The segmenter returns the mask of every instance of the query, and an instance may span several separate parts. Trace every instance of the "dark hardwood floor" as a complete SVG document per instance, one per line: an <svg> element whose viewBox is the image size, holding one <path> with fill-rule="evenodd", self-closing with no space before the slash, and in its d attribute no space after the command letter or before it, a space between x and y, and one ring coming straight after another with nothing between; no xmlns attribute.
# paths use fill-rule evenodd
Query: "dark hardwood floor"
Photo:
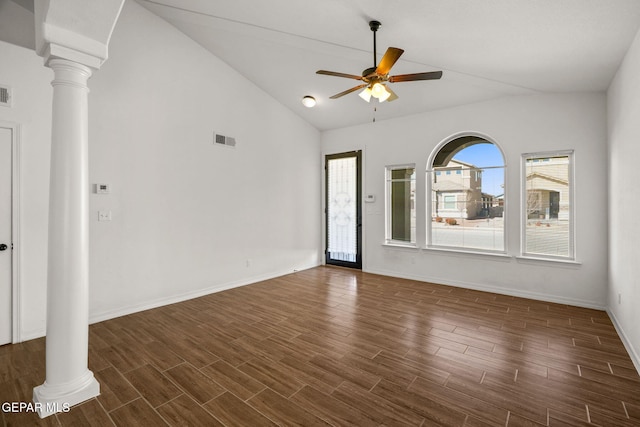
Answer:
<svg viewBox="0 0 640 427"><path fill-rule="evenodd" d="M66 426L150 426L173 425L203 426L334 425L371 426L640 426L640 379L606 312L363 273L339 268L319 267L275 279L91 325L89 366L101 384L101 395L68 411L41 420L33 413L1 413L3 426L61 425ZM44 382L44 338L0 348L0 402L31 402L33 387Z"/></svg>

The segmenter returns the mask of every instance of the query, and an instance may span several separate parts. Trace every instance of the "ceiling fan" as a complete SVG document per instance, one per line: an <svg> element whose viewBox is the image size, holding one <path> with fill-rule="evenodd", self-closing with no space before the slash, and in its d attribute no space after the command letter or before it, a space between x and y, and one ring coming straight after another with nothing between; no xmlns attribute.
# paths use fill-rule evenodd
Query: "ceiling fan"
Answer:
<svg viewBox="0 0 640 427"><path fill-rule="evenodd" d="M315 73L320 74L354 79L362 81L364 83L337 94L330 97L330 99L336 99L365 87L365 89L358 95L368 103L372 96L382 102L386 101L391 102L399 97L389 88L384 84L387 82L391 83L424 80L433 80L442 78L442 71L428 72L389 76L390 70L405 50L393 47L389 47L379 63L376 67L376 33L382 24L378 21L373 20L368 23L373 34L373 44L374 66L363 71L361 76L324 70L319 70Z"/></svg>

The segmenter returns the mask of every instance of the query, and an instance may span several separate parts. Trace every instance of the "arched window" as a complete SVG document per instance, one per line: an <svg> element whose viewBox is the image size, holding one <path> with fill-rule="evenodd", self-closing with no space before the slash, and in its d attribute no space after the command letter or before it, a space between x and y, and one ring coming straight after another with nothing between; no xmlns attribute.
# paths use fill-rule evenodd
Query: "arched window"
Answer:
<svg viewBox="0 0 640 427"><path fill-rule="evenodd" d="M427 242L430 247L498 252L505 252L505 166L504 157L499 147L485 137L474 135L463 135L442 143L434 153L428 165L427 176L428 205L427 209L431 217L427 225Z"/></svg>

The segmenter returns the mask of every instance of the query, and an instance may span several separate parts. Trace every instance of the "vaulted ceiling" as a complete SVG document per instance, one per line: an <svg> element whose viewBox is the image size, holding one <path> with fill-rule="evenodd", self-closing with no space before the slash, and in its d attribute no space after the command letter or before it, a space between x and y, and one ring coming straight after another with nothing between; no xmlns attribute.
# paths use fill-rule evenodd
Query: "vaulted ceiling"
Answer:
<svg viewBox="0 0 640 427"><path fill-rule="evenodd" d="M332 0L314 1L292 0L137 0L145 7L175 26L282 103L322 130L369 122L375 117L379 120L507 96L548 92L602 91L606 89L640 26L640 0ZM373 38L368 23L372 18L383 23L377 34L378 61L389 45L406 50L390 74L444 70L442 80L394 83L390 85L399 98L392 103L365 102L354 93L335 100L328 98L359 83L355 80L314 74L319 68L358 75L373 64ZM299 102L304 95L313 95L319 102L315 108L307 109Z"/></svg>
<svg viewBox="0 0 640 427"><path fill-rule="evenodd" d="M280 0L136 0L142 5L176 27L273 97L319 129L326 130L402 116L507 96L552 92L605 91L640 26L640 1L636 0ZM377 34L378 61L389 46L402 48L405 52L390 73L399 74L441 70L445 73L440 80L393 83L389 85L400 98L390 103L364 102L355 92L335 100L328 98L359 83L355 80L315 74L320 69L359 75L365 69L373 66L373 37L367 22L375 19L383 23ZM16 16L32 16L33 0L0 0L0 13L12 19L1 20L0 39L27 46L33 45L33 26L17 24ZM300 102L304 95L314 96L318 102L316 107L307 110Z"/></svg>

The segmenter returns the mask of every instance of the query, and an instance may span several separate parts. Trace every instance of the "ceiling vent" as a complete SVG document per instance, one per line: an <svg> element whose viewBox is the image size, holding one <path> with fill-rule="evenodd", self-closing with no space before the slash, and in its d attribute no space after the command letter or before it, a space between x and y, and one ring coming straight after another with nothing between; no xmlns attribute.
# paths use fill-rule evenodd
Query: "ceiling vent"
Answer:
<svg viewBox="0 0 640 427"><path fill-rule="evenodd" d="M5 85L0 85L0 106L11 107L11 88Z"/></svg>
<svg viewBox="0 0 640 427"><path fill-rule="evenodd" d="M235 148L236 144L236 142L235 138L215 133L214 134L214 144L219 145L224 145L230 147Z"/></svg>

